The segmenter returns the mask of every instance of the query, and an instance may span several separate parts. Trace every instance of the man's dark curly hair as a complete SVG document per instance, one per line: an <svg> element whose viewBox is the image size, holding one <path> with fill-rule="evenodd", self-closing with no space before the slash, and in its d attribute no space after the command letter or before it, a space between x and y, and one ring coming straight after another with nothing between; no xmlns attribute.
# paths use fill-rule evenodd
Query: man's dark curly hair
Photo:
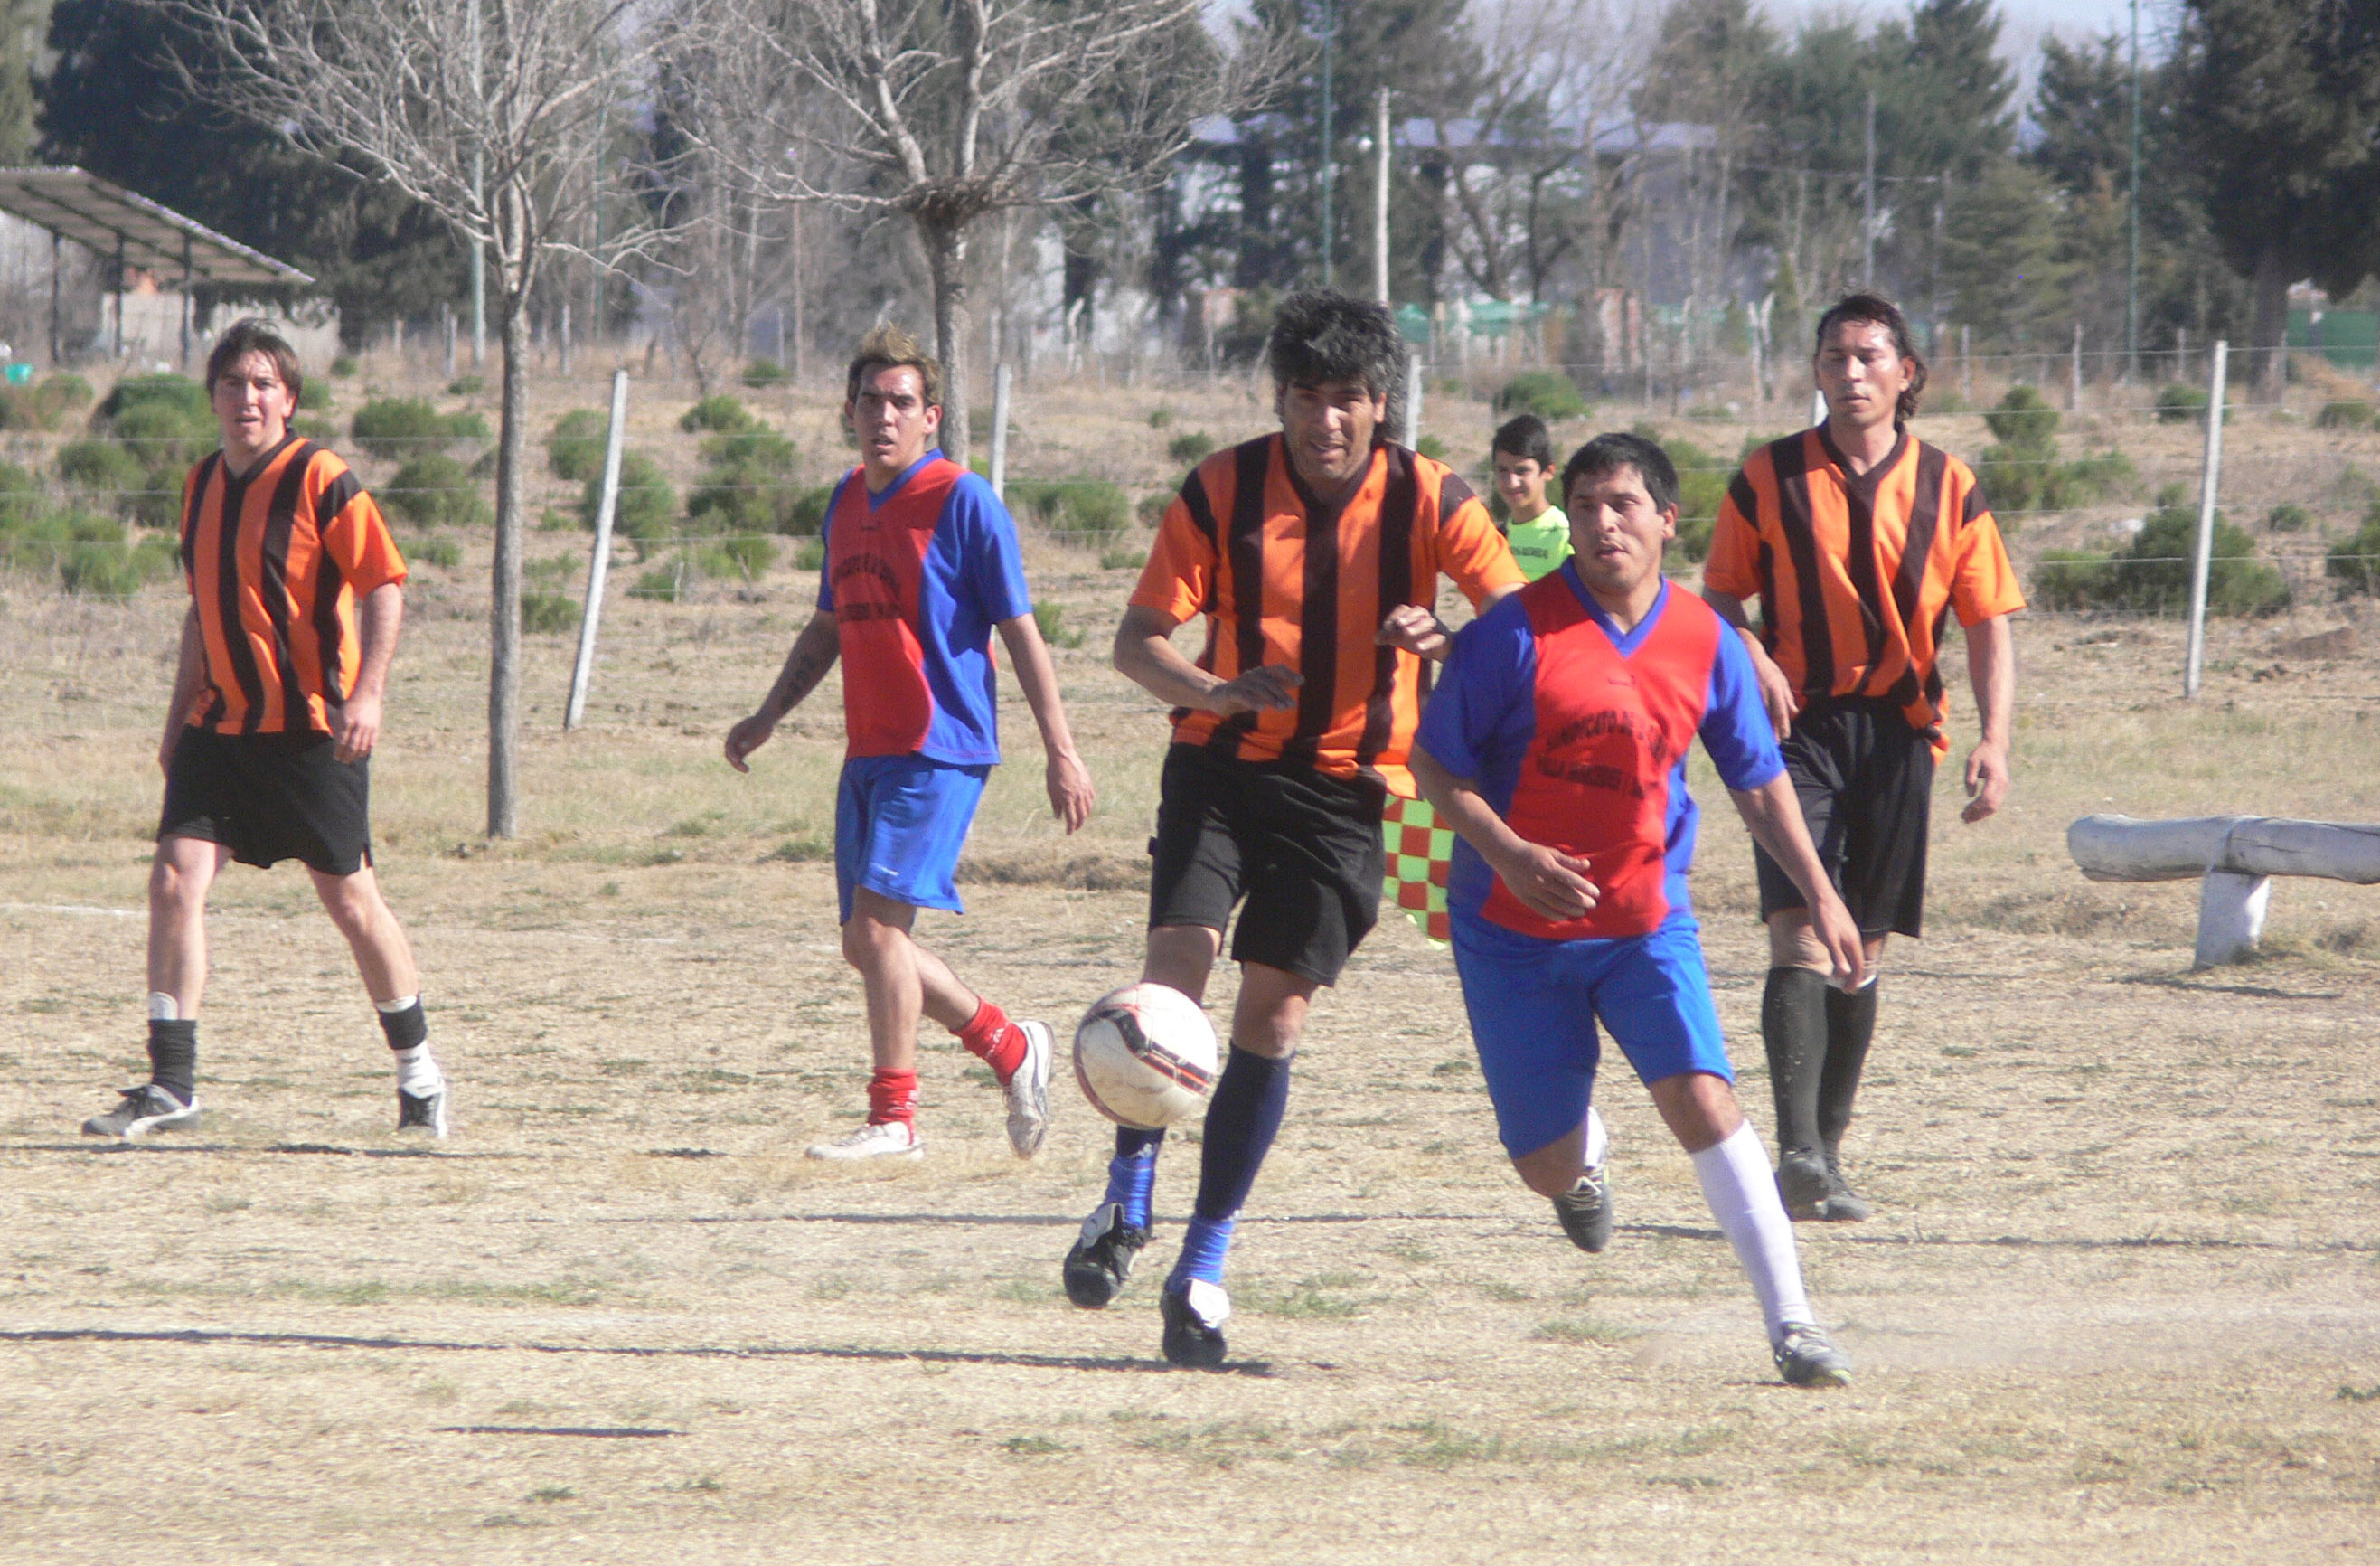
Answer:
<svg viewBox="0 0 2380 1566"><path fill-rule="evenodd" d="M1681 486L1674 464L1658 443L1632 432L1609 432L1598 435L1578 448L1564 467L1560 492L1566 510L1572 487L1581 478L1599 480L1625 467L1635 469L1648 495L1658 511L1672 511L1680 504Z"/></svg>
<svg viewBox="0 0 2380 1566"><path fill-rule="evenodd" d="M1848 322L1878 326L1888 333L1897 355L1912 364L1910 382L1896 400L1895 423L1904 423L1917 414L1921 395L1928 382L1928 367L1916 347L1913 334L1902 312L1891 301L1872 293L1852 293L1840 299L1819 318L1815 335L1814 359L1824 351L1828 336L1836 326Z"/></svg>
<svg viewBox="0 0 2380 1566"><path fill-rule="evenodd" d="M1393 400L1400 389L1406 349L1387 307L1332 290L1310 289L1292 293L1278 306L1266 353L1276 387L1339 382L1354 382L1378 397Z"/></svg>

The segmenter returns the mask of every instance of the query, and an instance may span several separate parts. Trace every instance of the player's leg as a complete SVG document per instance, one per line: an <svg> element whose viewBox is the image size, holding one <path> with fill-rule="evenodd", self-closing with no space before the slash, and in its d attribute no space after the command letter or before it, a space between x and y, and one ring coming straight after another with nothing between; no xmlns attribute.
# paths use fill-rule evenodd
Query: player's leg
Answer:
<svg viewBox="0 0 2380 1566"><path fill-rule="evenodd" d="M400 1131L419 1131L443 1138L448 1128L449 1085L432 1052L414 955L400 924L385 902L372 868L368 863L345 875L309 867L309 872L325 910L348 944L392 1054L396 1070Z"/></svg>
<svg viewBox="0 0 2380 1566"><path fill-rule="evenodd" d="M1231 953L1243 971L1226 1060L1212 1094L1202 1131L1200 1184L1193 1216L1163 1294L1164 1352L1172 1364L1206 1366L1220 1364L1226 1349L1220 1327L1230 1313L1222 1279L1233 1229L1285 1114L1293 1063L1315 990L1333 982L1377 918L1384 868L1379 819L1382 793L1370 785L1281 770L1253 776L1237 833L1246 893Z"/></svg>
<svg viewBox="0 0 2380 1566"><path fill-rule="evenodd" d="M1790 908L1769 917L1771 966L1762 1014L1764 1040L1768 1047L1779 1145L1778 1181L1789 1210L1797 1220L1856 1221L1869 1216L1869 1208L1841 1180L1835 1160L1873 1033L1885 936L1870 936L1864 942L1868 978L1858 990L1847 994L1831 984L1829 959L1804 910Z"/></svg>
<svg viewBox="0 0 2380 1566"><path fill-rule="evenodd" d="M1785 1378L1799 1385L1838 1385L1849 1379L1849 1363L1827 1340L1808 1305L1791 1228L1757 1134L1741 1113L1695 929L1684 922L1626 943L1597 986L1596 1008L1645 1083L1663 1121L1693 1160L1706 1202L1754 1287L1774 1358Z"/></svg>
<svg viewBox="0 0 2380 1566"><path fill-rule="evenodd" d="M1173 746L1164 759L1151 856L1150 904L1142 981L1166 985L1201 1002L1224 929L1241 891L1242 859L1233 826L1232 768L1196 747ZM1140 1251L1153 1235L1153 1182L1166 1132L1118 1125L1115 1132L1106 1190L1086 1218L1062 1266L1062 1278L1069 1299L1081 1308L1103 1308L1121 1293Z"/></svg>
<svg viewBox="0 0 2380 1566"><path fill-rule="evenodd" d="M195 1093L198 1012L208 971L204 913L209 888L232 851L225 845L193 836L162 836L153 856L149 889L149 938L147 958L149 995L148 1051L152 1070L149 1083L123 1090L116 1107L84 1122L84 1134L131 1138L157 1130L194 1128L201 1111Z"/></svg>

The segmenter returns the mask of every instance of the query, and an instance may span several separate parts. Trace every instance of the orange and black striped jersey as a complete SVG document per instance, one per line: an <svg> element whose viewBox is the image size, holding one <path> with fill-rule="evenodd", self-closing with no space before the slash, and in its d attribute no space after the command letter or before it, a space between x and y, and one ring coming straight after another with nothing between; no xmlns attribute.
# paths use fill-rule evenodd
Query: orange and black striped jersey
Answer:
<svg viewBox="0 0 2380 1566"><path fill-rule="evenodd" d="M1937 666L1940 636L1952 609L1966 626L2026 606L1999 532L1972 471L1960 459L1901 431L1890 455L1865 474L1854 476L1822 426L1776 442L1753 454L1733 479L1717 517L1704 579L1706 588L1740 599L1761 599L1761 640L1804 703L1826 698L1866 697L1894 702L1914 728L1939 735L1945 689Z"/></svg>
<svg viewBox="0 0 2380 1566"><path fill-rule="evenodd" d="M201 634L206 684L185 721L226 734L332 730L328 710L345 703L361 664L355 602L382 586L405 580L406 567L380 510L339 455L291 434L241 476L231 475L220 451L197 463L185 483L180 556Z"/></svg>
<svg viewBox="0 0 2380 1566"><path fill-rule="evenodd" d="M1303 678L1294 709L1224 717L1184 709L1174 713L1176 742L1209 745L1245 760L1288 760L1337 777L1369 776L1403 798L1415 795L1405 760L1418 716L1423 660L1374 641L1384 616L1400 603L1432 607L1442 572L1477 606L1490 594L1525 581L1479 499L1449 467L1397 445L1378 444L1358 490L1335 510L1317 502L1292 468L1283 439L1276 433L1218 453L1195 468L1168 509L1131 603L1162 612L1179 623L1205 614L1208 637L1196 664L1229 680L1265 663L1293 667Z"/></svg>

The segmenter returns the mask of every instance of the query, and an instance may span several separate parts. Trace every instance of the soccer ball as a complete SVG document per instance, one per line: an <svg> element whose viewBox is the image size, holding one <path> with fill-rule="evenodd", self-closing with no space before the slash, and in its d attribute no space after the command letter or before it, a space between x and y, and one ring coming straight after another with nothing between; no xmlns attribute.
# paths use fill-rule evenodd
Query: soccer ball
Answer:
<svg viewBox="0 0 2380 1566"><path fill-rule="evenodd" d="M1117 990L1094 1002L1075 1032L1075 1074L1088 1102L1104 1116L1125 1126L1154 1131L1200 1111L1218 1070L1219 1048L1216 1033L1200 1005L1180 990L1152 983L1138 983Z"/></svg>

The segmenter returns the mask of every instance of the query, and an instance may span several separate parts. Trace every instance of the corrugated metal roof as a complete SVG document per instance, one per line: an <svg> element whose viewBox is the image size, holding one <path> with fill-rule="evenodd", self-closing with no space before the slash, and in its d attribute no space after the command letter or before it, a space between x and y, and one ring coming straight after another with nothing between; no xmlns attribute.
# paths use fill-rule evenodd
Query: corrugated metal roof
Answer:
<svg viewBox="0 0 2380 1566"><path fill-rule="evenodd" d="M310 285L315 279L301 271L255 250L168 208L114 185L78 167L0 168L0 210L107 255L122 254L128 262L169 282L180 279L186 268L193 282L225 285Z"/></svg>

